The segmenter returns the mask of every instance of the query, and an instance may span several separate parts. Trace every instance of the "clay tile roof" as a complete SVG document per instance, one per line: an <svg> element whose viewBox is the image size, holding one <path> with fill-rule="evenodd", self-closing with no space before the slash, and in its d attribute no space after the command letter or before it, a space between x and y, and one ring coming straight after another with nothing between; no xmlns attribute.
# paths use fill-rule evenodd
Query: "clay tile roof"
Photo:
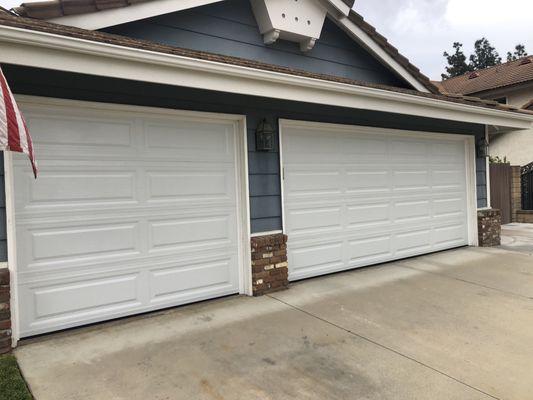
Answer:
<svg viewBox="0 0 533 400"><path fill-rule="evenodd" d="M533 81L533 56L529 56L520 59L482 70L479 70L473 73L472 72L440 82L443 92L448 93L475 94L490 90L524 83Z"/></svg>
<svg viewBox="0 0 533 400"><path fill-rule="evenodd" d="M458 95L451 96L439 94L422 92L415 90L393 87L365 82L329 75L316 73L235 57L225 56L212 53L180 48L132 38L102 32L83 29L7 14L0 13L0 26L7 26L36 31L112 45L172 55L227 64L297 76L363 87L372 88L415 96L456 103L472 105L480 107L520 113L533 116L533 112L473 97Z"/></svg>
<svg viewBox="0 0 533 400"><path fill-rule="evenodd" d="M46 20L63 16L96 12L102 10L114 8L126 7L130 5L151 0L47 0L39 2L24 3L19 7L12 9L20 16L43 20ZM349 19L370 36L394 59L408 71L426 88L433 93L438 93L438 90L425 75L405 57L401 55L397 49L389 43L387 39L376 31L374 27L365 21L363 17L351 9ZM355 0L342 0L347 6L353 7Z"/></svg>

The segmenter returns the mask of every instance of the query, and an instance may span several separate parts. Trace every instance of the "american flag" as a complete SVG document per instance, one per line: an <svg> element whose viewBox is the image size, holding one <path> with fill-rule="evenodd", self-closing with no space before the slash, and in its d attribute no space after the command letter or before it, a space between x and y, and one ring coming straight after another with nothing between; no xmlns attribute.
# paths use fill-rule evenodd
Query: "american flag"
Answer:
<svg viewBox="0 0 533 400"><path fill-rule="evenodd" d="M27 154L30 160L35 178L37 177L37 168L33 150L32 140L23 117L20 111L7 82L5 77L0 67L0 150L6 151L7 150Z"/></svg>

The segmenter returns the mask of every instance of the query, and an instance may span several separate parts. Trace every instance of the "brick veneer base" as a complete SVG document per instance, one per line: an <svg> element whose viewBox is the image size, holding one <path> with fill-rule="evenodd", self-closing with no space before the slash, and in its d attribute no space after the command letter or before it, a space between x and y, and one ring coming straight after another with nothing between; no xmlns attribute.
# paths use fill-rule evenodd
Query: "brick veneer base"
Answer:
<svg viewBox="0 0 533 400"><path fill-rule="evenodd" d="M501 243L501 215L500 210L492 209L486 210L478 210L478 238L480 247L490 247L499 246Z"/></svg>
<svg viewBox="0 0 533 400"><path fill-rule="evenodd" d="M11 326L10 303L10 279L9 270L6 268L0 268L0 354L6 353L11 351Z"/></svg>
<svg viewBox="0 0 533 400"><path fill-rule="evenodd" d="M274 234L265 236L255 237L251 238L252 273L253 295L258 296L270 293L288 288L288 271L286 243L287 241L287 236L283 234Z"/></svg>

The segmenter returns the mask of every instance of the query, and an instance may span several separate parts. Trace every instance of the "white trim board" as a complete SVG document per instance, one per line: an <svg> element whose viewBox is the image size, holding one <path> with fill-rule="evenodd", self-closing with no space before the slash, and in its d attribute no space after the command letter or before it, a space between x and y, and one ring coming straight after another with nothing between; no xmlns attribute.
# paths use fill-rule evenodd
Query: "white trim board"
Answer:
<svg viewBox="0 0 533 400"><path fill-rule="evenodd" d="M168 13L175 12L219 2L224 0L157 0L153 1L143 2L123 7L82 14L64 16L51 19L48 21L64 25L71 26L91 30L95 30L148 18Z"/></svg>
<svg viewBox="0 0 533 400"><path fill-rule="evenodd" d="M52 107L60 107L72 109L112 111L135 115L147 114L153 117L162 116L224 120L234 122L236 129L236 144L235 170L237 189L237 206L239 213L238 224L237 228L239 241L239 293L252 296L252 280L250 264L251 257L250 238L250 226L249 195L246 117L241 115L212 113L115 104L101 103L31 96L17 95L17 101L22 109L29 107L36 109L48 110ZM6 152L4 160L6 183L6 214L8 242L8 263L11 273L11 305L13 329L12 338L14 347L20 338L19 305L17 277L17 255L13 169L13 161L11 152ZM131 314L115 316L117 317L126 316Z"/></svg>
<svg viewBox="0 0 533 400"><path fill-rule="evenodd" d="M533 116L414 95L311 78L192 58L137 49L0 25L0 47L1 61L5 63L116 78L240 94L261 96L271 98L393 113L497 126L507 129L530 129L533 123Z"/></svg>

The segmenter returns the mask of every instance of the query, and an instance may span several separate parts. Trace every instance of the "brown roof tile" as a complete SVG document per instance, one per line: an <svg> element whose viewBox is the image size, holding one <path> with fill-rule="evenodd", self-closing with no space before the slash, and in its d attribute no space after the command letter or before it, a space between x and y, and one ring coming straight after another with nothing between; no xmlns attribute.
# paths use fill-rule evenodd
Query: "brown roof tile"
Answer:
<svg viewBox="0 0 533 400"><path fill-rule="evenodd" d="M445 80L441 82L442 91L446 93L475 94L491 90L533 81L533 56L528 56L515 61L508 62L500 65L482 70L479 70L474 73L469 73L456 77Z"/></svg>
<svg viewBox="0 0 533 400"><path fill-rule="evenodd" d="M448 96L440 94L428 93L413 90L368 83L340 77L316 73L274 65L246 59L175 47L98 31L94 31L61 25L38 20L0 13L0 25L14 27L57 35L137 49L156 52L190 58L240 66L274 72L351 85L378 89L421 97L500 110L516 112L533 115L533 112L522 110L495 102L483 100L478 98L459 95Z"/></svg>
<svg viewBox="0 0 533 400"><path fill-rule="evenodd" d="M62 16L89 13L107 9L125 7L140 2L149 1L151 0L48 0L34 3L23 3L21 6L14 9L18 15L38 19L45 20ZM399 53L398 49L391 45L385 37L378 33L374 27L364 20L362 16L351 9L349 19L375 40L387 53L408 71L426 88L433 93L438 93L438 90L425 75L405 57ZM342 1L353 8L354 0L344 0Z"/></svg>

